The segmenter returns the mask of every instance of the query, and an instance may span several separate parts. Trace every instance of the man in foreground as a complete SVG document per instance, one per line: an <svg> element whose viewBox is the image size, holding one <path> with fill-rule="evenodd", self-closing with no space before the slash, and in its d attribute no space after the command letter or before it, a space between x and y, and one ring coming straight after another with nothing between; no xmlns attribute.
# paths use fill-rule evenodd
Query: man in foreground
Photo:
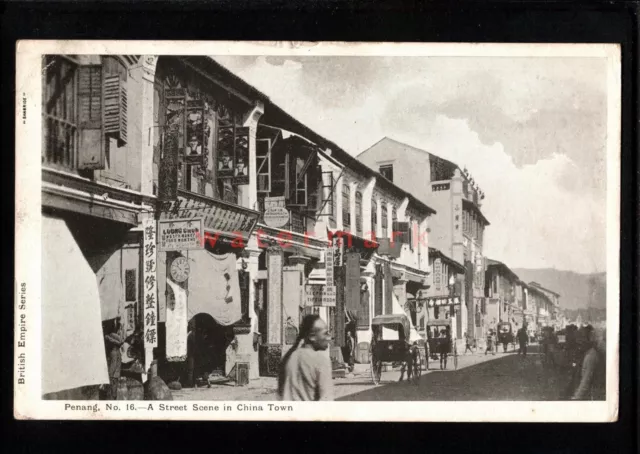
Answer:
<svg viewBox="0 0 640 454"><path fill-rule="evenodd" d="M283 358L278 379L278 395L282 401L310 401L333 400L332 383L332 369L330 360L324 351L329 347L329 337L326 324L316 313L304 317L301 324L298 337L294 345Z"/></svg>

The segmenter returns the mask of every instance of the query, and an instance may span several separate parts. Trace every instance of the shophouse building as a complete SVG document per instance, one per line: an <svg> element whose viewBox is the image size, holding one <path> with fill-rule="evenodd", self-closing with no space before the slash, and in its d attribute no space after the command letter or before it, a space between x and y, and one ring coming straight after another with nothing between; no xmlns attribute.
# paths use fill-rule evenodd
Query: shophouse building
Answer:
<svg viewBox="0 0 640 454"><path fill-rule="evenodd" d="M456 336L461 338L465 330L473 337L484 337L487 314L485 300L485 261L483 253L484 230L490 224L480 209L484 195L469 173L454 163L441 158L430 152L404 144L389 138L384 138L357 156L360 161L377 170L389 180L434 209L437 213L430 219L430 245L465 267L465 273L457 277L463 290L461 305L461 321L458 325Z"/></svg>
<svg viewBox="0 0 640 454"><path fill-rule="evenodd" d="M121 333L141 349L137 356L146 374L154 363L166 382L177 380L188 386L200 380L234 379L241 384L260 375L274 375L283 353L294 343L301 315L317 311L329 324L334 337L332 355L337 361L349 321L357 324L360 358L366 361L372 316L404 312L416 322L415 307L408 302L429 285L429 219L435 210L290 116L261 93L207 56L48 56L43 63L43 145L42 152L43 276L43 361L43 394L63 399L109 381L103 339L121 321ZM58 367L65 362L83 365L72 373Z"/></svg>

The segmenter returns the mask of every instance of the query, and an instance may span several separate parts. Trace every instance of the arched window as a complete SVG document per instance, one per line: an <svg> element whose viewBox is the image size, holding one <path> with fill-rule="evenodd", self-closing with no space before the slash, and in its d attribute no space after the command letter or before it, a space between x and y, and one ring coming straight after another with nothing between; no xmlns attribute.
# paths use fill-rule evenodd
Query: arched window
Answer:
<svg viewBox="0 0 640 454"><path fill-rule="evenodd" d="M377 230L377 203L376 201L372 199L371 204L371 234L373 238L375 238Z"/></svg>
<svg viewBox="0 0 640 454"><path fill-rule="evenodd" d="M388 211L387 204L383 203L382 208L382 217L381 221L382 229L382 237L384 238L388 238Z"/></svg>
<svg viewBox="0 0 640 454"><path fill-rule="evenodd" d="M350 204L350 196L351 192L349 184L345 182L342 188L342 212L343 226L343 230L349 231L351 227Z"/></svg>

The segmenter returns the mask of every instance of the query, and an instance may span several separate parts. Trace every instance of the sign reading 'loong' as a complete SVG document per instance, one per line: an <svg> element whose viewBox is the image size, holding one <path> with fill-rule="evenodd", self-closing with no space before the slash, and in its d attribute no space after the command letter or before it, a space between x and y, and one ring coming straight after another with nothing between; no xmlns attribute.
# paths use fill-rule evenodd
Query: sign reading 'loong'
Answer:
<svg viewBox="0 0 640 454"><path fill-rule="evenodd" d="M200 249L204 249L204 242L203 221L200 217L199 219L185 219L181 220L177 219L163 220L158 221L158 251L178 251Z"/></svg>

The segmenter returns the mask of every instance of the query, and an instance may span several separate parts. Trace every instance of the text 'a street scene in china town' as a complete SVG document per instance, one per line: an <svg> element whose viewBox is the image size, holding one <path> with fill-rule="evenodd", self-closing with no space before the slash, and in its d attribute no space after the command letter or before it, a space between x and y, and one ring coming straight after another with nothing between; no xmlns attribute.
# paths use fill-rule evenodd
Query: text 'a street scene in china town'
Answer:
<svg viewBox="0 0 640 454"><path fill-rule="evenodd" d="M605 400L606 255L606 63L604 58L419 57L68 55L42 56L42 399L67 401L68 411L90 409L92 404L72 401L103 400L124 408L161 408L154 401L218 401L222 402L160 404L167 410L221 411L251 402L245 409L286 410L292 401L512 401Z"/></svg>

